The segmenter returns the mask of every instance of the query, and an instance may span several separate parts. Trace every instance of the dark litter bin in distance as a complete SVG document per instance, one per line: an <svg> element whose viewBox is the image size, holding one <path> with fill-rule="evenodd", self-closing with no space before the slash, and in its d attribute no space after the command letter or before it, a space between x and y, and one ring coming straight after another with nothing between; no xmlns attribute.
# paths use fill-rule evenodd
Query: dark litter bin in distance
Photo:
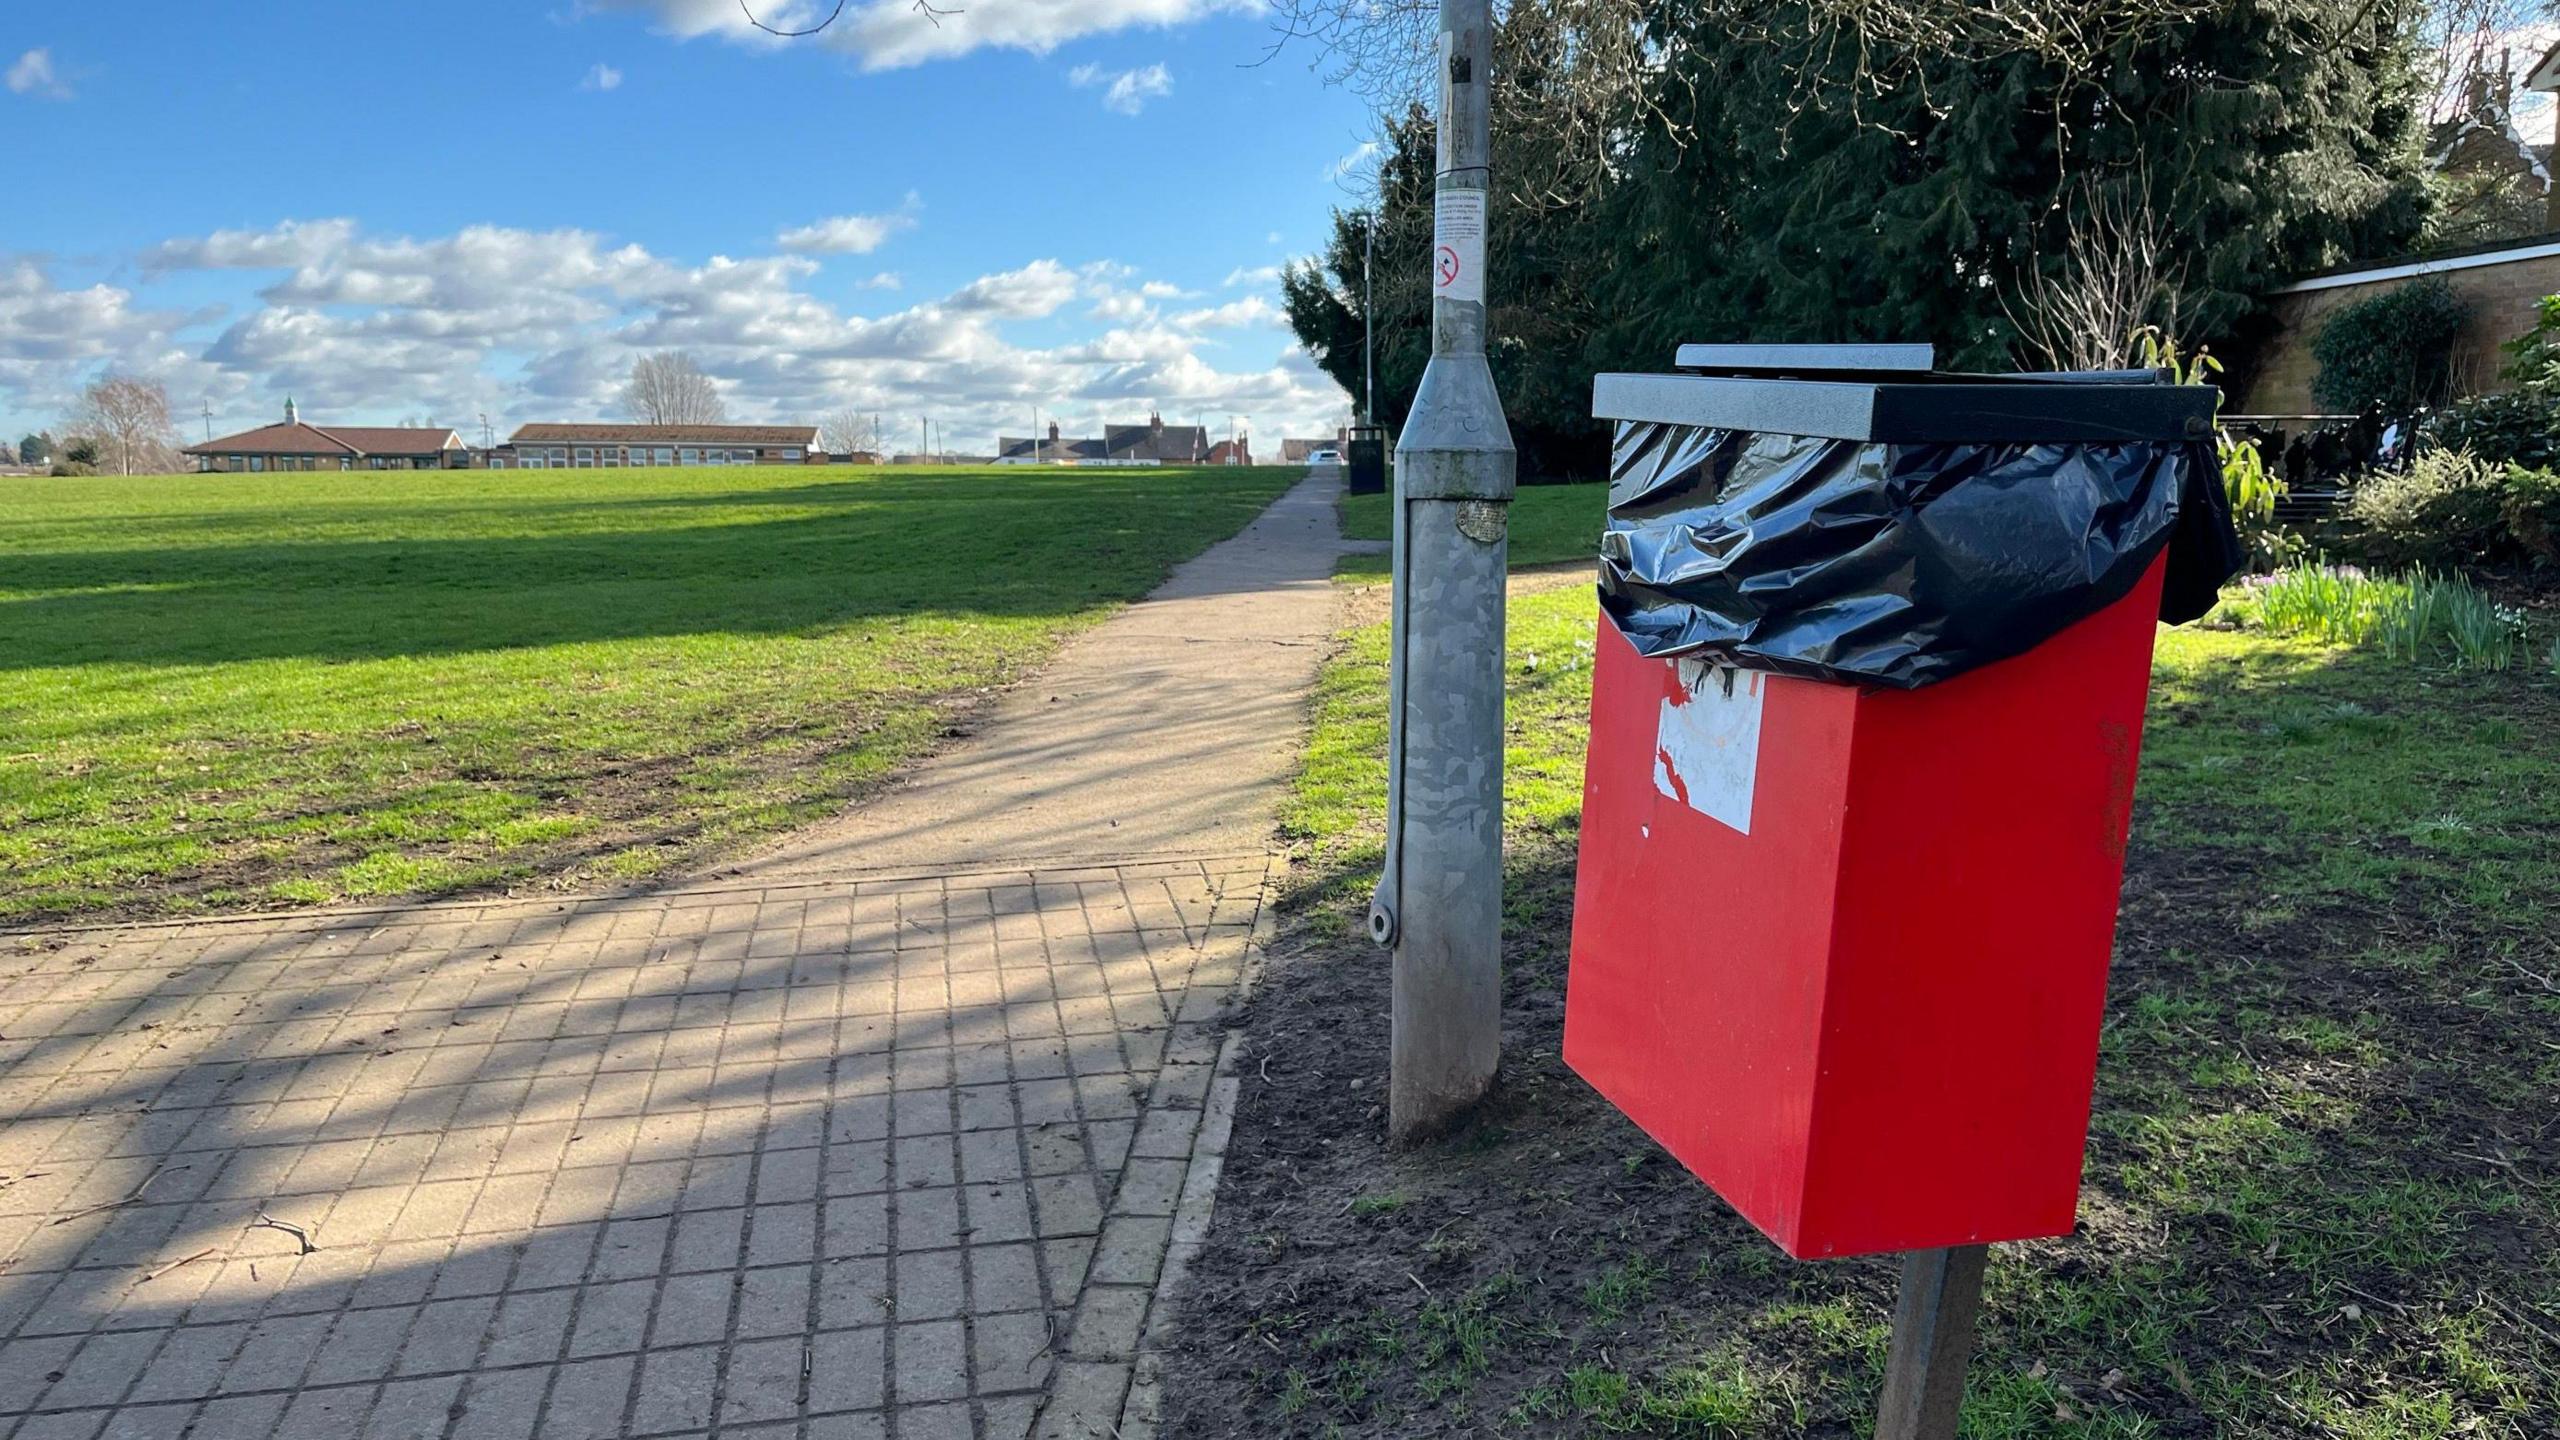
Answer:
<svg viewBox="0 0 2560 1440"><path fill-rule="evenodd" d="M1352 429L1347 451L1347 492L1351 494L1380 494L1385 492L1387 477L1387 446L1385 429L1375 426L1359 426Z"/></svg>

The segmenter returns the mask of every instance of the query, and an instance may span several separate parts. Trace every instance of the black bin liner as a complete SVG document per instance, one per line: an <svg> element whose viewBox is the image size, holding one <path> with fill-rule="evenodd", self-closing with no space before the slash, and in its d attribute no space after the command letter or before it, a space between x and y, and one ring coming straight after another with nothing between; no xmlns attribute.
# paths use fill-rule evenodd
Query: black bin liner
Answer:
<svg viewBox="0 0 2560 1440"><path fill-rule="evenodd" d="M1599 585L1602 608L1641 655L1691 655L1740 668L1900 689L1923 687L2024 652L2130 594L2165 548L2169 557L2160 618L2174 624L2202 616L2242 559L2210 441L2151 439L2111 442L1854 440L1642 420L1619 422Z"/></svg>

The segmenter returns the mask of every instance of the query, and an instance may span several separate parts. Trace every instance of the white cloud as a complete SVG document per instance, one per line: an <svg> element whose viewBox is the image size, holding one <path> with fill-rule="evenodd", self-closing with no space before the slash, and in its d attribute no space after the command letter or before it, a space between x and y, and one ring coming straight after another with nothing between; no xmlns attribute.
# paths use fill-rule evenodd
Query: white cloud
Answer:
<svg viewBox="0 0 2560 1440"><path fill-rule="evenodd" d="M1172 80L1168 67L1160 62L1145 67L1113 72L1091 64L1079 65L1068 72L1069 83L1077 88L1103 88L1103 107L1117 113L1134 116L1141 113L1148 101L1171 94Z"/></svg>
<svg viewBox="0 0 2560 1440"><path fill-rule="evenodd" d="M1243 286L1267 286L1279 284L1283 270L1278 264L1258 267L1238 267L1230 272L1223 283L1228 288Z"/></svg>
<svg viewBox="0 0 2560 1440"><path fill-rule="evenodd" d="M1365 141L1338 158L1324 169L1319 178L1329 181L1339 181L1365 165L1381 151L1381 145L1375 141Z"/></svg>
<svg viewBox="0 0 2560 1440"><path fill-rule="evenodd" d="M346 247L357 232L352 219L326 219L313 221L286 221L265 231L224 230L205 237L168 241L144 251L140 258L146 274L156 275L178 270L259 269L289 268L313 263Z"/></svg>
<svg viewBox="0 0 2560 1440"><path fill-rule="evenodd" d="M583 0L582 13L632 13L649 17L657 29L679 38L715 37L777 51L793 44L817 44L854 56L866 70L902 68L965 55L984 48L1010 48L1042 56L1081 38L1138 29L1169 29L1221 14L1261 15L1267 0L975 0L949 0L930 12L909 0L852 0L840 20L814 36L796 42L780 40L755 28L734 0ZM834 0L753 0L755 16L779 31L804 28L826 21Z"/></svg>
<svg viewBox="0 0 2560 1440"><path fill-rule="evenodd" d="M623 72L607 64L599 62L590 69L580 83L580 88L587 91L608 92L619 88L623 81Z"/></svg>
<svg viewBox="0 0 2560 1440"><path fill-rule="evenodd" d="M49 48L38 47L24 52L8 69L5 76L6 87L14 94L52 100L70 100L74 93L69 84L58 73Z"/></svg>
<svg viewBox="0 0 2560 1440"><path fill-rule="evenodd" d="M830 218L783 232L777 241L783 248L804 253L825 254L868 254L897 234L915 228L922 205L920 196L911 191L898 211L873 215L854 214Z"/></svg>
<svg viewBox="0 0 2560 1440"><path fill-rule="evenodd" d="M1141 294L1122 291L1104 291L1096 296L1089 313L1095 318L1117 323L1125 323L1152 315L1155 307Z"/></svg>
<svg viewBox="0 0 2560 1440"><path fill-rule="evenodd" d="M875 274L860 283L860 288L889 291L903 290L904 282L900 272L891 271L883 271Z"/></svg>
<svg viewBox="0 0 2560 1440"><path fill-rule="evenodd" d="M1040 318L1054 313L1075 297L1077 278L1055 259L1042 259L1013 271L988 275L970 283L951 296L950 303L954 309L986 311L1016 318Z"/></svg>
<svg viewBox="0 0 2560 1440"><path fill-rule="evenodd" d="M1258 326L1277 327L1285 324L1285 314L1261 295L1252 295L1222 305L1189 311L1174 317L1173 324L1187 331L1242 328Z"/></svg>
<svg viewBox="0 0 2560 1440"><path fill-rule="evenodd" d="M192 313L143 307L129 290L105 284L65 290L32 261L0 262L0 400L10 412L34 418L68 411L86 381L105 369L152 375L192 388L174 393L213 395L218 389L205 366L186 353L174 338L179 329L214 318L214 312Z"/></svg>
<svg viewBox="0 0 2560 1440"><path fill-rule="evenodd" d="M210 403L220 429L263 423L290 392L316 420L366 424L425 414L449 421L487 411L502 433L517 422L609 416L633 358L654 348L687 347L723 385L733 412L748 420L806 420L845 405L898 418L931 414L967 452L983 453L999 429L1019 433L1029 408L1127 421L1160 406L1168 416L1250 414L1257 436L1322 432L1341 416L1344 397L1280 336L1272 336L1262 364L1206 361L1214 330L1217 355L1243 354L1267 319L1249 299L1165 319L1156 306L1185 292L1116 262L1037 259L877 317L851 313L809 292L818 262L791 252L685 262L585 231L478 226L427 237L371 236L349 221L323 219L174 239L107 267L143 277L133 284L66 285L35 263L0 260L0 410L38 424L68 408L82 385L108 367L163 380L183 413ZM193 310L152 301L153 286L195 271L253 275L255 298L236 309ZM1009 326L1045 320L1070 332L1044 347L1015 339ZM1095 321L1055 319L1078 301L1093 306ZM860 285L885 290L887 271Z"/></svg>

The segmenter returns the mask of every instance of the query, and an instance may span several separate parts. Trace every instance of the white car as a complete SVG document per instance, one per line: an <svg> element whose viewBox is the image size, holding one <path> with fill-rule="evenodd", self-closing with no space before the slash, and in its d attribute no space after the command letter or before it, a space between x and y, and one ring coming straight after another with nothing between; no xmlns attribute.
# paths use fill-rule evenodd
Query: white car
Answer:
<svg viewBox="0 0 2560 1440"><path fill-rule="evenodd" d="M1310 455L1308 464L1317 466L1343 464L1343 457L1340 451L1333 449L1316 450Z"/></svg>

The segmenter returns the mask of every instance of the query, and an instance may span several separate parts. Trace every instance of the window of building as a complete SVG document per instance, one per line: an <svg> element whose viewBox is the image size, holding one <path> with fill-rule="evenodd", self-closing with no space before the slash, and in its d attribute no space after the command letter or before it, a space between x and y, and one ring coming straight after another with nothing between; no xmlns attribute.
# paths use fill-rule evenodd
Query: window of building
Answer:
<svg viewBox="0 0 2560 1440"><path fill-rule="evenodd" d="M781 459L787 463L794 463L801 462L804 458L804 451L799 448L787 448L782 451Z"/></svg>
<svg viewBox="0 0 2560 1440"><path fill-rule="evenodd" d="M659 466L671 466L675 464L675 453L672 448L661 447L654 450L654 463Z"/></svg>
<svg viewBox="0 0 2560 1440"><path fill-rule="evenodd" d="M592 448L584 447L577 447L574 452L578 464L582 469L591 466L595 458L595 453Z"/></svg>
<svg viewBox="0 0 2560 1440"><path fill-rule="evenodd" d="M265 469L265 457L261 456L249 456L248 469L254 473L262 473Z"/></svg>
<svg viewBox="0 0 2560 1440"><path fill-rule="evenodd" d="M702 452L698 449L687 448L679 451L680 459L679 463L685 466L695 466L701 464Z"/></svg>

